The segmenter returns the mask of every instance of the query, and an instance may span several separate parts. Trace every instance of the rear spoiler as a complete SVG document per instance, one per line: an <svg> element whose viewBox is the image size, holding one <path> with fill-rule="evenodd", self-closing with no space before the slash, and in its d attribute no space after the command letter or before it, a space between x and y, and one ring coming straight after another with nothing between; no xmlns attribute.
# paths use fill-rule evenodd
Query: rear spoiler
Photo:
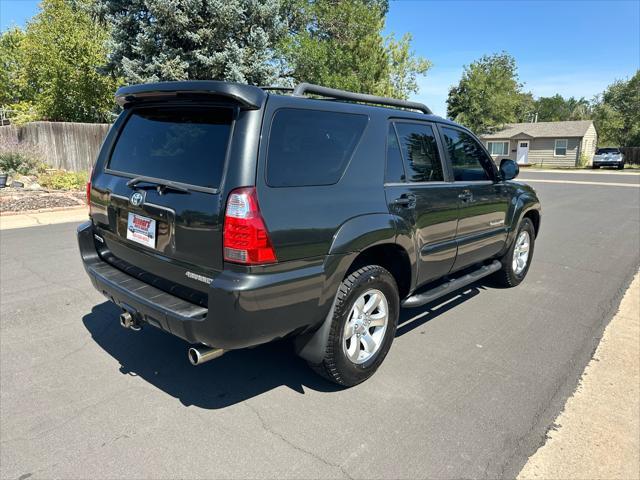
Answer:
<svg viewBox="0 0 640 480"><path fill-rule="evenodd" d="M115 97L117 103L123 107L134 102L160 98L203 96L221 97L231 100L240 104L241 108L252 110L259 109L264 105L267 95L261 88L249 85L228 82L201 80L185 81L165 82L142 84L122 87L117 90Z"/></svg>

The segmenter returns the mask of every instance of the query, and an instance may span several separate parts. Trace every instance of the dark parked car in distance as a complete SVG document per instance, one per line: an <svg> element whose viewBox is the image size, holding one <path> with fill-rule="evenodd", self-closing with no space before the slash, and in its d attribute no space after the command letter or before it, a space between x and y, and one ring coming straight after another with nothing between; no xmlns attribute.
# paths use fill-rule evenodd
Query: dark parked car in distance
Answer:
<svg viewBox="0 0 640 480"><path fill-rule="evenodd" d="M347 387L370 377L382 363L394 339L400 309L421 306L490 275L499 286L514 287L527 276L540 226L540 203L533 188L514 180L519 168L509 159L497 167L480 141L466 128L434 115L422 104L300 84L291 92L216 81L188 81L122 87L115 96L123 110L104 141L87 188L91 219L78 228L78 241L84 266L96 289L121 308L120 325L135 330L151 325L190 342L188 357L195 366L230 351L292 337L297 351L322 376Z"/></svg>

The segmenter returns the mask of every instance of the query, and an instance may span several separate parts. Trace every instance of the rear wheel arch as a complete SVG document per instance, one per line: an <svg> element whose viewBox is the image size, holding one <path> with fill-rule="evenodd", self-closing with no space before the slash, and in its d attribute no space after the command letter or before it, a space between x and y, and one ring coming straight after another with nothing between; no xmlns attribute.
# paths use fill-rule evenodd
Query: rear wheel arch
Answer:
<svg viewBox="0 0 640 480"><path fill-rule="evenodd" d="M398 286L400 298L407 295L413 287L415 276L415 261L411 262L413 247L413 240L409 232L403 230L397 231L398 222L394 216L389 214L371 214L353 218L341 226L334 236L334 240L325 261L325 283L319 304L326 306L328 314L324 321L315 329L308 331L297 337L295 341L297 353L312 364L318 364L323 357L328 338L337 290L342 281L355 271L369 265L378 265L389 271Z"/></svg>
<svg viewBox="0 0 640 480"><path fill-rule="evenodd" d="M386 269L395 279L398 289L400 299L406 297L412 289L412 283L413 273L412 264L408 253L406 249L396 243L384 243L369 247L358 253L345 273L344 278L361 268L370 265L377 265Z"/></svg>

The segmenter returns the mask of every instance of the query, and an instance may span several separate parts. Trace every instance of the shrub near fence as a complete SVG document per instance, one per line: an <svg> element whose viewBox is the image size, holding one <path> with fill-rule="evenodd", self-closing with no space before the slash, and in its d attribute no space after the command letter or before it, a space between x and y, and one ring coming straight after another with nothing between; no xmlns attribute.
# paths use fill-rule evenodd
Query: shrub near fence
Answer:
<svg viewBox="0 0 640 480"><path fill-rule="evenodd" d="M631 164L640 165L640 147L622 147L621 150L624 156L625 164Z"/></svg>
<svg viewBox="0 0 640 480"><path fill-rule="evenodd" d="M43 152L45 161L49 165L54 168L62 169L79 172L88 170L93 164L97 156L102 143L111 125L107 124L92 124L65 122L34 122L19 126L12 125L6 126L0 126L0 141L14 141L22 144L35 145Z"/></svg>

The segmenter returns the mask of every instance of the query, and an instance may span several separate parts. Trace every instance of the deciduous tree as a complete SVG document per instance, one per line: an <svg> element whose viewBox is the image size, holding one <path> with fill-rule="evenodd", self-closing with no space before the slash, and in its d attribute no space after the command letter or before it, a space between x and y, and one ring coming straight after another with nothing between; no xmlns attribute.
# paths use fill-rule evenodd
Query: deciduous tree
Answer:
<svg viewBox="0 0 640 480"><path fill-rule="evenodd" d="M309 82L358 92L405 98L418 91L417 76L425 74L431 65L426 59L416 56L411 50L411 35L405 35L398 41L392 36L384 38L382 34L388 2L380 0L290 0L285 4L290 32L280 45L284 67L284 78L294 82Z"/></svg>
<svg viewBox="0 0 640 480"><path fill-rule="evenodd" d="M595 124L599 135L599 145L624 146L640 146L640 69L628 80L619 80L608 86L602 94L596 98L594 109Z"/></svg>
<svg viewBox="0 0 640 480"><path fill-rule="evenodd" d="M19 102L23 94L19 78L20 69L22 64L22 53L21 44L25 36L24 31L17 27L13 27L0 34L0 106L6 106L10 104Z"/></svg>
<svg viewBox="0 0 640 480"><path fill-rule="evenodd" d="M530 103L531 96L522 92L522 85L519 81L515 59L510 55L504 52L499 54L487 55L465 67L462 77L458 85L450 89L447 101L447 116L468 127L476 133L485 133L508 123L524 120L525 110L523 106Z"/></svg>
<svg viewBox="0 0 640 480"><path fill-rule="evenodd" d="M557 121L582 120L590 118L591 114L591 108L590 104L586 99L582 98L577 99L573 97L566 99L557 93L556 95L549 97L541 97L536 100L534 108L538 116L538 121Z"/></svg>
<svg viewBox="0 0 640 480"><path fill-rule="evenodd" d="M3 34L0 43L0 56L3 67L8 66L3 74L0 101L10 108L23 112L29 107L29 119L40 118L61 121L75 121L92 122L109 120L109 114L113 105L113 95L117 87L118 80L99 71L107 56L107 31L95 21L88 12L89 0L42 0L39 13L27 24L25 31L14 29Z"/></svg>

